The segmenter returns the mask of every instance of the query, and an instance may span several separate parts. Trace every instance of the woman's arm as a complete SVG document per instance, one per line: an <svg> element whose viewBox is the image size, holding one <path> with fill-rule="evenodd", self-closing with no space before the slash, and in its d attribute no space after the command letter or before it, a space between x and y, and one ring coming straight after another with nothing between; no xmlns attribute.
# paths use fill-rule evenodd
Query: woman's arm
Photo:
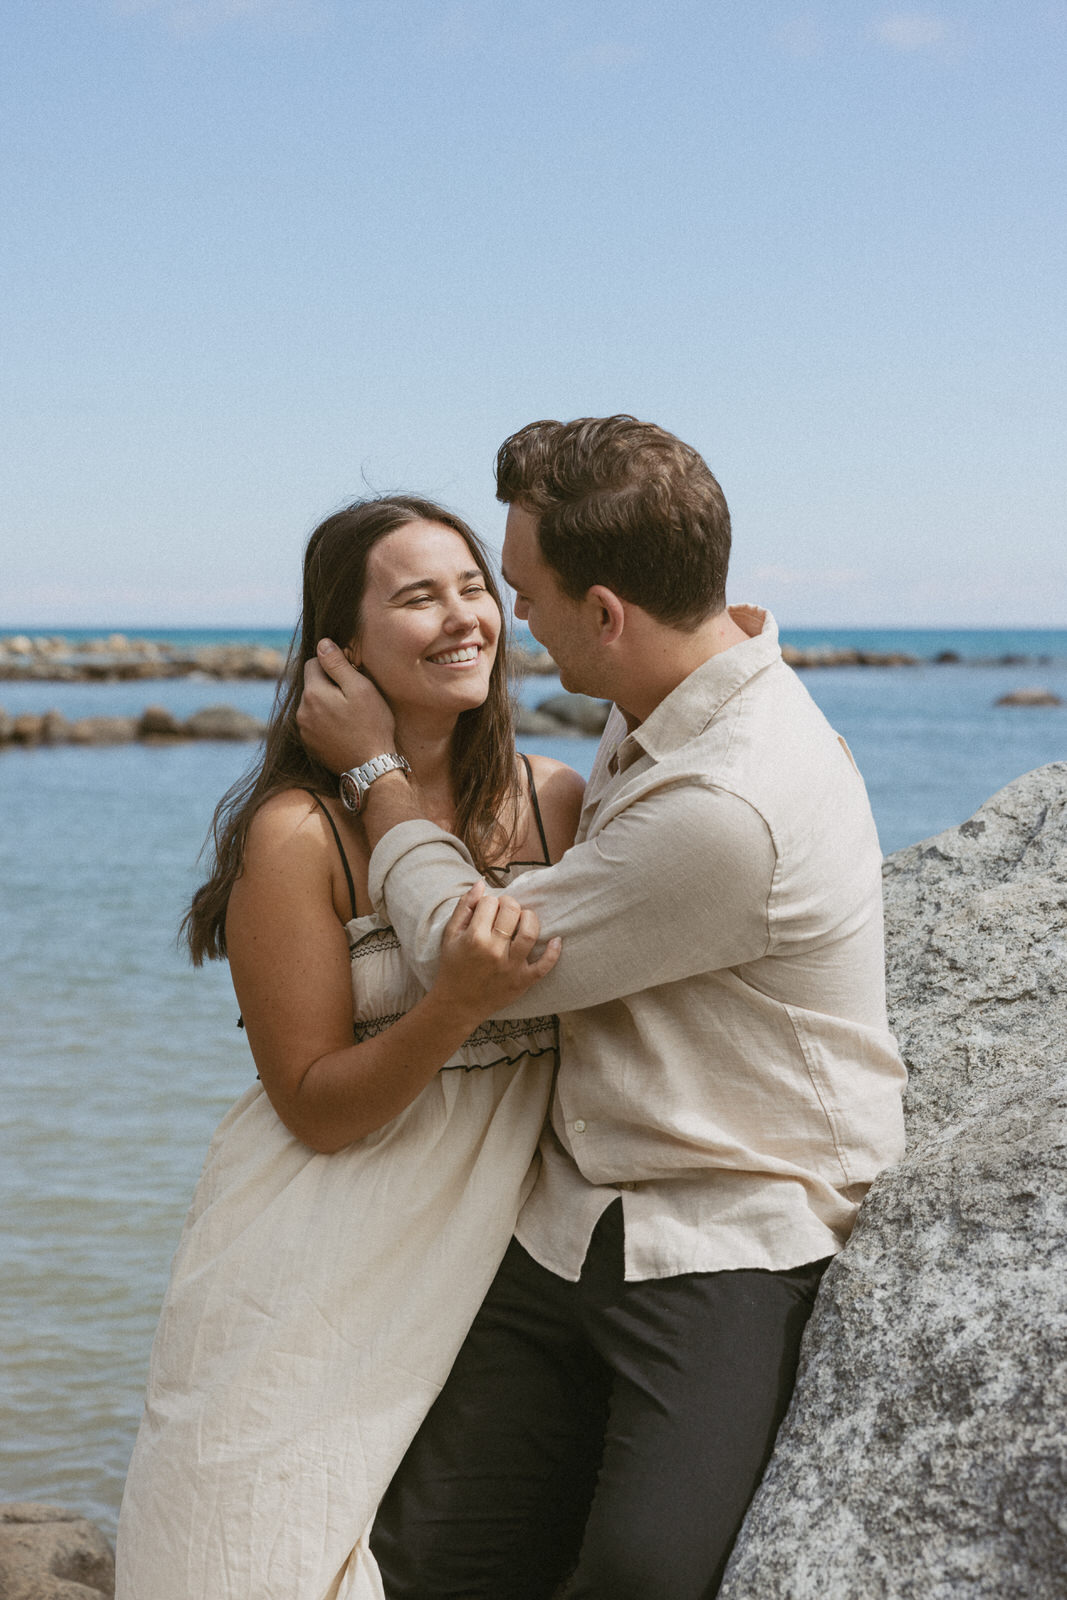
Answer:
<svg viewBox="0 0 1067 1600"><path fill-rule="evenodd" d="M494 1010L515 999L555 965L560 946L554 941L536 962L529 959L539 932L537 920L510 898L482 897L480 886L461 903L450 922L438 977L429 993L381 1036L354 1044L350 959L345 931L335 912L332 879L336 850L323 821L300 794L290 792L265 803L250 827L242 874L231 895L226 928L230 968L251 1048L264 1088L280 1118L294 1135L319 1152L331 1153L387 1123L409 1104L481 1021Z"/></svg>

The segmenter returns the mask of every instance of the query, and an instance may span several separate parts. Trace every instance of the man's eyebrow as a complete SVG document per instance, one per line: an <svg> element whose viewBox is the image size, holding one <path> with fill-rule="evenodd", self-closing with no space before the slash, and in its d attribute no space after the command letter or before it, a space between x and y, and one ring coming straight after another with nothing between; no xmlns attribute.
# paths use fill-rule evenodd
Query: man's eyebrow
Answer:
<svg viewBox="0 0 1067 1600"><path fill-rule="evenodd" d="M429 577L425 577L408 582L399 588L388 597L390 601L394 600L410 592L425 589L435 589L440 586L439 580ZM472 568L457 575L457 582L464 583L474 578L484 578L481 570L477 568Z"/></svg>
<svg viewBox="0 0 1067 1600"><path fill-rule="evenodd" d="M501 576L506 584L513 589L517 589L517 586L509 576L508 570L501 563Z"/></svg>

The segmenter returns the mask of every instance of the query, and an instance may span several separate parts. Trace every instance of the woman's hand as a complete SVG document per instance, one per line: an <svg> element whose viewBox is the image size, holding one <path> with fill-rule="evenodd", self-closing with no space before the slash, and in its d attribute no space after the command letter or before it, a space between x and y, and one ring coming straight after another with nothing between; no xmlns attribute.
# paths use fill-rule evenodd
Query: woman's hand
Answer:
<svg viewBox="0 0 1067 1600"><path fill-rule="evenodd" d="M534 983L551 971L560 956L561 939L551 938L538 958L531 958L540 934L539 918L508 895L494 896L486 892L485 884L479 879L455 907L445 930L440 965L434 991L462 1012L482 1020L523 995Z"/></svg>

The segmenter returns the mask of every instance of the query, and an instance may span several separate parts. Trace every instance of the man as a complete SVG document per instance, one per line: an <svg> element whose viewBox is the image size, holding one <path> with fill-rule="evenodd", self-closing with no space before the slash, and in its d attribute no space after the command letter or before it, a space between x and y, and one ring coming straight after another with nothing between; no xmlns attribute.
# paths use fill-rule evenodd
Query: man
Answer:
<svg viewBox="0 0 1067 1600"><path fill-rule="evenodd" d="M570 1600L696 1600L713 1594L791 1393L801 1333L825 1263L844 1243L869 1182L902 1151L902 1067L885 1019L879 847L863 784L846 749L781 658L773 620L753 607L725 609L730 523L722 492L699 454L662 429L623 416L530 424L503 444L497 459L498 497L509 505L502 566L521 618L557 661L564 687L615 701L590 780L577 843L557 865L510 886L564 944L558 966L537 986L537 1008L560 1012L561 1064L538 1177L505 1260L440 1397L414 1442L380 1511L372 1541L390 1599L550 1597L564 1577ZM448 910L477 877L459 843L425 820L403 771L371 769L362 801L372 856L371 885L420 975L432 972ZM389 714L371 686L327 646L309 673L301 724L307 742L338 771L393 751ZM507 938L519 906L503 896L496 927Z"/></svg>

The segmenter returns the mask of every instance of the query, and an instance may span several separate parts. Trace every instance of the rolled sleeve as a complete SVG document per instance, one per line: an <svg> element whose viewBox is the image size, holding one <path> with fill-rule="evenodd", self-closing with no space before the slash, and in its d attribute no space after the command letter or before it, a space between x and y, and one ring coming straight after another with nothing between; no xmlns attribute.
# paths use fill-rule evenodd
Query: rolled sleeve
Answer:
<svg viewBox="0 0 1067 1600"><path fill-rule="evenodd" d="M744 799L717 787L687 783L657 788L622 808L591 838L569 850L557 865L514 878L504 891L538 914L544 938L560 935L564 946L558 966L534 990L538 1010L564 1012L593 1006L655 986L757 959L768 950L768 906L777 855L766 821ZM376 848L370 866L370 892L376 905L383 906L419 979L428 986L434 980L444 929L455 903L479 876L462 843L428 822L410 822L393 829ZM529 993L496 1015L503 1017L525 1016L531 1006Z"/></svg>

